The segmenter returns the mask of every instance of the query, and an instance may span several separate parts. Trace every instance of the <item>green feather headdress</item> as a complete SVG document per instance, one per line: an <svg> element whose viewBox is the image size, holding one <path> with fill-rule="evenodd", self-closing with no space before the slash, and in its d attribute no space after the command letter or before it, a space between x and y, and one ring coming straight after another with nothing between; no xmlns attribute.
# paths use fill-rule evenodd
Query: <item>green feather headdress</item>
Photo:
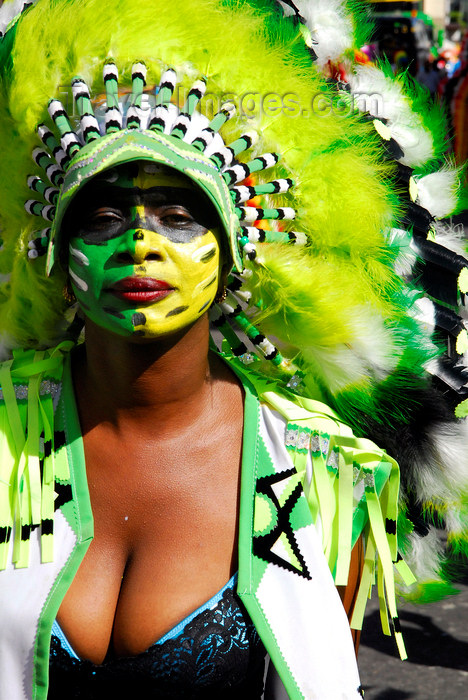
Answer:
<svg viewBox="0 0 468 700"><path fill-rule="evenodd" d="M160 0L120 0L103 8L101 0L38 0L6 28L25 3L5 2L0 14L0 30L6 32L0 46L0 218L2 245L0 252L0 327L6 356L12 347L41 348L53 346L67 336L67 309L61 293L67 274L57 264L48 278L45 252L50 236L37 224L43 217L56 229L68 200L63 184L72 183L75 163L128 130L140 145L152 139L179 144L188 161L202 151L223 199L213 194L230 241L235 267L230 278L228 299L211 310L212 322L224 339L224 347L258 372L276 377L292 390L329 402L350 425L364 430L369 415L380 425L402 426L410 419L414 405L407 395L427 382L426 368L440 367L441 350L433 343L431 314L443 316L436 303L426 314L424 290L417 288L422 258L450 268L455 281L442 310L450 316L465 291L466 260L442 255L431 239L445 237L438 221L458 209L461 173L443 160L442 120L421 94L389 76L382 67L358 66L351 56L363 25L358 1L299 0L295 3L266 0L185 0L171 5ZM175 69L182 92L188 94L201 75L207 94L189 99L189 120L201 118L198 147L166 128L154 132L139 120L138 100L152 91L177 118L184 115L186 100L166 90L167 71ZM230 144L233 164L215 159L204 138L214 122L224 150ZM350 98L350 94L374 94L380 90L385 96L383 113ZM330 81L330 63L341 61L347 82ZM109 118L94 121L93 111L104 94ZM119 102L132 93L135 99L124 115ZM237 112L221 117L225 102L236 104ZM112 64L119 67L119 81L108 79ZM326 26L332 17L337 41ZM63 111L53 102L56 98L68 103ZM49 268L56 253L50 247ZM434 190L445 194L437 203ZM427 492L422 502L432 505Z"/></svg>
<svg viewBox="0 0 468 700"><path fill-rule="evenodd" d="M265 100L261 109L248 114L241 110L218 129L225 143L230 143L255 130L258 139L245 157L235 156L243 164L269 153L279 153L282 159L268 171L268 181L260 174L254 184L261 187L270 180L294 181L294 188L276 195L274 208L267 188L254 215L265 220L265 210L278 209L277 202L297 212L294 225L287 219L259 230L247 225L238 238L245 245L257 245L256 261L244 257L245 274L232 278L232 295L214 317L239 354L252 357L260 346L260 355L278 358L270 343L262 354L262 338L268 334L278 339L280 348L310 379L309 391L338 393L355 389L372 402L371 384L392 372L401 363L426 361L428 343L418 341L416 324L406 321L408 304L403 287L390 263L397 253L386 244L384 233L397 215L397 202L391 186L392 166L382 161L380 142L373 128L354 114L290 113L287 107L270 111ZM46 112L50 99L68 93L76 75L86 82L91 97L106 94L102 69L111 60L120 68L119 87L132 91L132 65L143 61L155 86L169 67L174 68L186 93L199 75L205 76L207 93L196 108L211 121L217 113L207 94L238 101L247 94L287 96L293 94L302 107L312 105L317 94L328 89L297 29L277 22L276 37L271 34L272 21L281 17L273 5L260 15L252 3L187 2L184 10L191 23L179 23L181 9L148 1L139 4L138 11L125 0L101 13L95 0L76 2L40 0L5 35L2 89L0 139L5 154L0 165L0 199L9 205L0 209L3 237L0 272L12 275L1 288L0 326L5 334L23 346L46 346L60 340L64 327L64 306L60 298L65 275L60 271L46 279L43 255L28 260L27 252L38 238L39 220L24 211L50 215L51 209L31 203L27 185L29 175L44 180L42 167L37 166L38 126L42 124L57 135L57 126ZM250 339L236 342L233 334L240 326ZM286 363L276 360L278 368L292 379ZM373 339L364 340L363 328L372 328ZM275 301L273 307L265 302L273 294ZM81 119L88 114L83 105Z"/></svg>

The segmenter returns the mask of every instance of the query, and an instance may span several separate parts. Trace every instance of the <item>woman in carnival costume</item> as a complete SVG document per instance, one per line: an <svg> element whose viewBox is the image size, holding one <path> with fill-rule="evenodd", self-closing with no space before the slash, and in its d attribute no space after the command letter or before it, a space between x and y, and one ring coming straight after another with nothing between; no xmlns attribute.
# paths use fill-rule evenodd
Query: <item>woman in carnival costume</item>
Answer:
<svg viewBox="0 0 468 700"><path fill-rule="evenodd" d="M425 238L448 211L431 212L426 206L434 176L445 183L452 210L457 207L459 174L447 166L439 173L438 151L419 164L406 129L400 126L401 145L391 115L380 120L349 107L350 83L366 77L349 56L355 36L324 29L331 18L351 25L358 18L336 2L325 17L321 3L185 0L171 6L156 0L114 2L103 10L97 0L39 0L33 5L7 1L2 8L0 123L1 253L0 323L5 361L1 364L0 571L0 698L124 697L231 698L358 698L361 692L348 620L335 586L341 586L352 629L359 630L371 584L377 579L385 631L392 626L401 655L405 655L395 604L395 575L412 596L445 586L440 560L427 564L417 585L397 546L398 467L394 459L360 434L377 434L396 452L395 429L409 438L424 395L431 395L426 367L441 380L443 366L463 394L464 381L454 365L443 364L428 327L415 317L434 303L408 283L426 254L455 274L455 298L443 307L453 320L466 262ZM414 460L402 453L407 473L403 505L455 513L466 489L465 465L444 454L443 433L453 448L464 439L464 426L437 404ZM401 548L410 560L431 536L427 516L419 529L403 514ZM240 96L293 96L277 109L241 111ZM309 109L319 93L348 107L340 112ZM416 127L419 123L399 83L390 86ZM455 527L449 523L452 538L463 544L463 510ZM429 224L421 235L412 218ZM337 78L336 58L347 55Z"/></svg>

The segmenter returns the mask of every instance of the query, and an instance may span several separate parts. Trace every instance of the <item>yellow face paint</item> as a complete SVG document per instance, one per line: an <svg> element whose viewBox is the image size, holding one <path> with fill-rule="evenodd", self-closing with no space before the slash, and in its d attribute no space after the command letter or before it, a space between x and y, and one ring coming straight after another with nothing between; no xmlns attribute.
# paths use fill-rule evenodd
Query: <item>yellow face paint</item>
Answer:
<svg viewBox="0 0 468 700"><path fill-rule="evenodd" d="M121 335L151 338L173 333L193 323L205 313L215 298L218 289L220 265L220 248L218 235L211 211L206 212L206 202L190 180L172 172L147 173L141 163L138 172L129 179L128 170L108 179L103 190L101 182L92 190L88 188L84 202L78 202L79 217L76 234L71 237L69 270L74 291L85 312L95 323Z"/></svg>
<svg viewBox="0 0 468 700"><path fill-rule="evenodd" d="M177 171L167 167L150 163L142 162L138 164L138 171L135 176L131 178L131 186L144 190L148 190L154 187L174 187L197 190L192 181ZM117 182L123 182L125 178L118 178Z"/></svg>
<svg viewBox="0 0 468 700"><path fill-rule="evenodd" d="M139 307L138 311L141 315L141 323L135 326L135 331L146 338L174 332L196 321L211 305L216 295L218 287L220 261L219 246L216 231L208 231L202 236L197 237L187 243L175 243L155 232L142 230L143 238L136 242L135 251L136 260L140 263L135 276L140 279L152 278L170 285L172 291L155 303ZM156 251L160 259L156 260L147 259Z"/></svg>

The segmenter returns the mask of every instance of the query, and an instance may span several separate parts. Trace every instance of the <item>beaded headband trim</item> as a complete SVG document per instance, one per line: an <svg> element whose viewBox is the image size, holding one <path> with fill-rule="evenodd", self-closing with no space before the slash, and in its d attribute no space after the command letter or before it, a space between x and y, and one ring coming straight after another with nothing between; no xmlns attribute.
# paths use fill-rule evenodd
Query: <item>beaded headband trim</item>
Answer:
<svg viewBox="0 0 468 700"><path fill-rule="evenodd" d="M228 238L235 269L240 273L243 268L242 257L256 258L255 243L264 237L264 232L254 224L260 220L293 220L296 212L290 207L260 208L249 203L253 197L286 193L294 183L288 178L251 186L238 184L254 173L259 173L276 165L279 159L278 154L268 153L255 157L249 162L240 162L236 157L252 148L255 136L246 133L226 146L218 130L235 114L233 104L224 104L210 121L195 109L205 92L206 81L199 79L192 85L182 109L171 103L177 80L175 72L171 69L164 71L157 90L155 107L150 108L146 102L146 66L139 61L132 68L132 91L126 111L119 102L117 66L113 63L105 63L103 72L106 94L106 104L103 124L95 115L88 87L80 77L72 81L73 96L79 115L79 126L75 131L62 103L55 99L50 100L48 110L57 135L44 124L39 125L38 134L44 146L33 150L33 160L42 171L40 176L33 175L28 178L28 187L43 199L28 199L24 206L28 213L51 223L51 227L34 232L29 247L28 257L32 260L48 251L47 270L49 275L57 258L56 252L61 236L60 225L72 198L87 181L104 170L122 163L140 159L167 165L186 175L204 191L215 207Z"/></svg>

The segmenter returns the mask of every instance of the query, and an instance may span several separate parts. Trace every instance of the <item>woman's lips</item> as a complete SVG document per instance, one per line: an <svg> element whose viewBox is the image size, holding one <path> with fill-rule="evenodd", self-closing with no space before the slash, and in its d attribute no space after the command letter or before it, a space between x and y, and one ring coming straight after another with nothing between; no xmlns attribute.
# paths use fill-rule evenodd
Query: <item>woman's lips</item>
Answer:
<svg viewBox="0 0 468 700"><path fill-rule="evenodd" d="M127 277L117 282L110 290L116 296L127 301L138 303L149 303L160 300L169 295L174 289L171 285L164 281L151 278L131 277Z"/></svg>

